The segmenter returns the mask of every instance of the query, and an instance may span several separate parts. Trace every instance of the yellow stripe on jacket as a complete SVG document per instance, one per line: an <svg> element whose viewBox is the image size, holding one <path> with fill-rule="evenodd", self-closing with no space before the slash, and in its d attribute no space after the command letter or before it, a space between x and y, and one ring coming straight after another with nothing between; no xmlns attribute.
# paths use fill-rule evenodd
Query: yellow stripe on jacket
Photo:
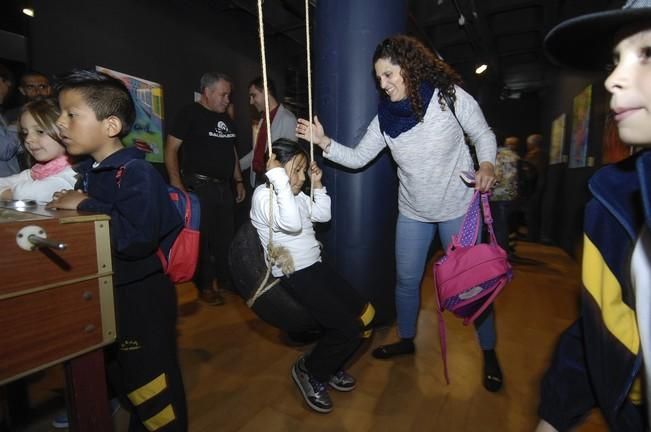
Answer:
<svg viewBox="0 0 651 432"><path fill-rule="evenodd" d="M619 282L608 266L600 252L588 236L584 235L584 251L582 271L583 283L586 289L600 308L604 323L607 328L628 350L637 355L640 348L640 340L635 311L628 306L622 299L622 290Z"/></svg>

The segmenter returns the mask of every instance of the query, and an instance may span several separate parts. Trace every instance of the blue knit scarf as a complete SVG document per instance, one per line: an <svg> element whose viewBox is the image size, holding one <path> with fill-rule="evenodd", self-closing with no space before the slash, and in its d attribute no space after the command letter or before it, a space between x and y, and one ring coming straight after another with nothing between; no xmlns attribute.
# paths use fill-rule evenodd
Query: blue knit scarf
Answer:
<svg viewBox="0 0 651 432"><path fill-rule="evenodd" d="M381 131L394 138L414 127L419 121L412 110L409 97L395 103L386 97L382 97L378 107L378 118ZM428 82L422 82L419 88L419 92L422 100L422 105L426 110L434 93L434 89Z"/></svg>

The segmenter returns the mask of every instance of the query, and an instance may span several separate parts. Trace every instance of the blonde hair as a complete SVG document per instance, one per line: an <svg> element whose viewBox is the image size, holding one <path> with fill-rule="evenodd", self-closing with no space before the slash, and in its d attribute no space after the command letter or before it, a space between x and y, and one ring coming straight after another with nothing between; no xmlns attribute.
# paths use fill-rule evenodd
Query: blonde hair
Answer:
<svg viewBox="0 0 651 432"><path fill-rule="evenodd" d="M40 127L46 132L48 136L61 145L63 145L56 122L60 114L58 103L54 98L45 98L30 102L24 105L21 111L21 118L24 113L29 113Z"/></svg>

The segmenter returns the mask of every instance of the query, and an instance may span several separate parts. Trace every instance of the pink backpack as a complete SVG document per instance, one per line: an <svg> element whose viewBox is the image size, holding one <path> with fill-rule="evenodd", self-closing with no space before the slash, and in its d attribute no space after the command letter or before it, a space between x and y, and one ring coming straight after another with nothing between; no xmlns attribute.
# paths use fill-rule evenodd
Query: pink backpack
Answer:
<svg viewBox="0 0 651 432"><path fill-rule="evenodd" d="M465 216L458 235L454 235L445 255L434 264L435 291L438 304L439 332L446 382L449 382L446 353L446 335L442 312L447 309L464 320L464 326L472 323L495 299L512 277L512 271L506 253L497 243L492 225L493 221L488 200L489 193L480 193L476 191ZM490 243L477 243L480 228L481 208L483 208L484 222L490 234Z"/></svg>

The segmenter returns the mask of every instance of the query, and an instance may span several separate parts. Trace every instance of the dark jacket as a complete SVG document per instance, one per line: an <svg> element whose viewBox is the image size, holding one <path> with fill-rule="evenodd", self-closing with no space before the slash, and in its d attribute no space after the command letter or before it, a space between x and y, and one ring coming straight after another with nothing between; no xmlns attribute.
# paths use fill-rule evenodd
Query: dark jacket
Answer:
<svg viewBox="0 0 651 432"><path fill-rule="evenodd" d="M77 168L79 179L76 189L81 189L90 196L79 205L78 210L108 214L111 218L110 231L115 285L121 285L141 280L154 273L162 271L160 260L156 255L161 239L171 235L176 235L182 226L182 220L169 198L166 184L160 174L144 158L145 154L136 148L126 148L113 153L93 169L93 159L84 162Z"/></svg>
<svg viewBox="0 0 651 432"><path fill-rule="evenodd" d="M610 430L632 432L645 430L645 421L638 406L642 399L639 375L642 364L642 354L635 310L635 298L630 276L630 259L640 231L644 225L651 228L651 152L643 152L617 164L608 166L598 171L589 182L593 198L586 207L584 230L583 283L581 313L578 321L562 334L551 366L543 380L540 416L561 431L569 429L581 420L591 408L598 407L602 411Z"/></svg>

